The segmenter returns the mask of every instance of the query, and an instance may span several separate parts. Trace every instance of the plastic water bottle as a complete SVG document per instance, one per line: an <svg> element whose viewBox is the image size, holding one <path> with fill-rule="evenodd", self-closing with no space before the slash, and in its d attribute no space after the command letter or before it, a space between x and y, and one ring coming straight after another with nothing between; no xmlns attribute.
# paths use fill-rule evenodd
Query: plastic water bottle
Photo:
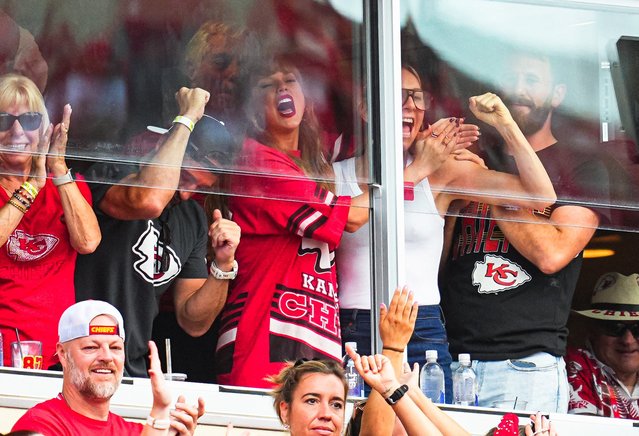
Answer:
<svg viewBox="0 0 639 436"><path fill-rule="evenodd" d="M459 360L460 366L453 374L453 388L454 404L466 406L477 406L476 374L475 373L471 366L470 354L463 353L459 355Z"/></svg>
<svg viewBox="0 0 639 436"><path fill-rule="evenodd" d="M348 393L348 397L365 397L364 388L364 381L360 375L357 371L354 365L354 362L347 354L344 359L345 363L345 373L349 388ZM357 351L357 342L347 342L346 345L350 345L353 349L353 350Z"/></svg>
<svg viewBox="0 0 639 436"><path fill-rule="evenodd" d="M426 363L423 367L420 374L420 387L425 396L431 399L435 403L445 403L445 378L443 369L437 362L438 354L436 350L427 350L425 354L426 358Z"/></svg>

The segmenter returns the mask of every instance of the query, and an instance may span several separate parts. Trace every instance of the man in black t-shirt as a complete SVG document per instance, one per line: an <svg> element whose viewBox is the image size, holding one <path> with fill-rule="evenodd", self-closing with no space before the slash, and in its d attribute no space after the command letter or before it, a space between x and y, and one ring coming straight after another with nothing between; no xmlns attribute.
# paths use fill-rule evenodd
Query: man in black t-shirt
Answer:
<svg viewBox="0 0 639 436"><path fill-rule="evenodd" d="M576 150L566 143L559 144L551 128L553 111L562 103L567 87L558 82L547 56L517 55L510 59L504 71L503 96L513 117L546 168L559 199L555 205L543 211L533 211L471 203L462 210L453 230L450 253L442 279L442 304L446 318L451 353L470 353L478 378L478 405L493 408L496 402L516 399L527 403L526 409L567 412L568 387L564 360L567 332L566 324L573 294L581 266L581 253L607 212L582 206L589 201L605 202L609 195L608 173L604 164L598 159ZM501 171L517 172L506 155L499 166L491 161L490 167Z"/></svg>
<svg viewBox="0 0 639 436"><path fill-rule="evenodd" d="M153 321L158 312L158 297L171 287L178 323L190 335L197 336L207 332L226 300L228 282L238 272L234 254L239 242L240 230L236 224L223 218L219 210L213 213L213 223L207 228L207 220L202 209L191 197L194 191L211 187L218 181L214 169L230 162L233 142L219 121L202 115L210 93L201 89L181 88L176 95L180 109L171 129L164 135L150 162L141 166L119 163L99 163L88 169L87 178L94 181L120 181L117 185L91 183L93 202L102 233L102 243L92 255L78 256L75 280L77 300L98 299L109 302L120 310L128 327L125 370L128 376L146 377L146 344L151 338ZM209 270L206 263L207 231L216 257Z"/></svg>

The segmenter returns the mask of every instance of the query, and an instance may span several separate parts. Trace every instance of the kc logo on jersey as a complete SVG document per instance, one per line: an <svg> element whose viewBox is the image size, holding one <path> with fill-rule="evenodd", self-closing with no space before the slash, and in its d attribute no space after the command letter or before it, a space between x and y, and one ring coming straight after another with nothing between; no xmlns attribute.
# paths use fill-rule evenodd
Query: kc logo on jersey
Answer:
<svg viewBox="0 0 639 436"><path fill-rule="evenodd" d="M17 261L32 261L37 260L45 256L53 250L60 239L52 235L46 234L30 235L21 230L15 230L6 243L8 256Z"/></svg>
<svg viewBox="0 0 639 436"><path fill-rule="evenodd" d="M302 238L302 241L298 251L298 255L315 254L316 256L314 268L316 273L322 273L330 271L333 264L334 264L335 252L330 250L327 243L308 238Z"/></svg>
<svg viewBox="0 0 639 436"><path fill-rule="evenodd" d="M472 274L473 285L479 286L478 291L481 294L486 294L497 293L518 287L531 280L531 276L516 263L497 255L484 255L484 262L476 262Z"/></svg>
<svg viewBox="0 0 639 436"><path fill-rule="evenodd" d="M153 221L149 220L147 224L147 229L142 233L132 249L133 253L139 258L134 262L134 270L146 281L157 287L169 282L178 275L181 269L181 261L172 248L159 242L159 230L153 226ZM167 250L169 261L166 270L162 271L160 267L162 256L165 250Z"/></svg>

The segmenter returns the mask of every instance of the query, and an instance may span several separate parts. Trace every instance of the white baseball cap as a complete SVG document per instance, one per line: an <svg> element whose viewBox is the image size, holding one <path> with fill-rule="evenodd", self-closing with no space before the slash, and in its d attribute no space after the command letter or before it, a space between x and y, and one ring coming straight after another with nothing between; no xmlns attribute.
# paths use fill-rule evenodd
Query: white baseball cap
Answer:
<svg viewBox="0 0 639 436"><path fill-rule="evenodd" d="M119 311L113 306L106 302L98 300L86 300L74 304L65 310L60 319L58 327L59 342L62 343L79 338L97 334L110 335L117 335L125 340L125 333L123 319ZM111 316L116 322L117 326L100 326L98 325L90 326L91 321L95 318L101 315Z"/></svg>

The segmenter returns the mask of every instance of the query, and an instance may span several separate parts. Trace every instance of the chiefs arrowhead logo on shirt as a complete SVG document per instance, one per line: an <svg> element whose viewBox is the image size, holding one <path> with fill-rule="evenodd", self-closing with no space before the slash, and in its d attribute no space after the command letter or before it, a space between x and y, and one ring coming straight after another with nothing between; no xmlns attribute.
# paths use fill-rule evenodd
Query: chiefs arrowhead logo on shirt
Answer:
<svg viewBox="0 0 639 436"><path fill-rule="evenodd" d="M476 262L472 274L473 285L479 286L478 293L485 294L497 293L515 288L531 280L531 276L522 268L518 264L500 256L492 255L484 255L484 262Z"/></svg>
<svg viewBox="0 0 639 436"><path fill-rule="evenodd" d="M156 286L160 286L170 281L178 275L181 270L181 261L173 249L169 246L159 243L159 230L153 226L153 221L149 219L146 230L140 236L138 240L132 248L133 253L137 255L138 259L134 264L134 270L146 281ZM160 267L160 260L165 249L168 254L168 267L164 272Z"/></svg>
<svg viewBox="0 0 639 436"><path fill-rule="evenodd" d="M45 256L53 250L60 239L52 235L46 234L31 235L21 230L15 230L6 243L8 256L17 261L32 261L37 260Z"/></svg>

